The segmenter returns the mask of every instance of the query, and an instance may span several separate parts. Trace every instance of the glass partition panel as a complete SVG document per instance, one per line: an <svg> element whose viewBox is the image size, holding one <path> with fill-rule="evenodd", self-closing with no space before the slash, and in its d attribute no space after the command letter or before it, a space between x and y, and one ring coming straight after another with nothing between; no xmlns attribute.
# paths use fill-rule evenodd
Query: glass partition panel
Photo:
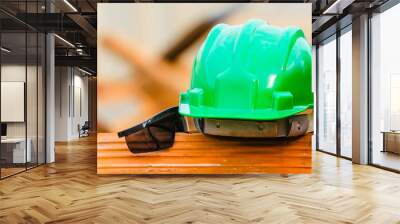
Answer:
<svg viewBox="0 0 400 224"><path fill-rule="evenodd" d="M45 34L9 15L15 14L19 16L24 16L24 13L45 13L45 0L36 0L34 1L0 1L0 7L8 10L10 14L0 12L0 18L3 22L0 23L0 44L1 48L0 67L0 83L1 102L0 107L1 136L0 153L0 178L4 178L41 164L45 163L45 98L45 66L46 54L45 49L46 41Z"/></svg>
<svg viewBox="0 0 400 224"><path fill-rule="evenodd" d="M344 33L340 37L340 129L340 149L341 155L350 158L352 157L352 37L351 26L350 30Z"/></svg>
<svg viewBox="0 0 400 224"><path fill-rule="evenodd" d="M329 41L320 45L318 49L318 106L318 149L324 151L331 153L336 153L336 38L332 37Z"/></svg>
<svg viewBox="0 0 400 224"><path fill-rule="evenodd" d="M373 164L397 170L400 170L400 105L399 101L400 89L400 64L398 58L398 52L400 52L400 46L398 42L400 35L398 31L398 21L400 21L400 6L399 4L380 14L376 14L371 18L372 40L371 58L372 62L371 85L371 116L372 126L371 124L372 150L371 159Z"/></svg>
<svg viewBox="0 0 400 224"><path fill-rule="evenodd" d="M316 68L317 68L316 64L317 54L317 50L316 45L312 45L312 88L314 100L314 103L317 98L316 93L317 95L316 88L316 74L317 76ZM316 133L315 131L317 126L315 112L318 111L318 106L315 102L314 104L314 108L313 121L313 130L314 130L312 138L312 150L316 150L316 141L317 143L316 137Z"/></svg>
<svg viewBox="0 0 400 224"><path fill-rule="evenodd" d="M1 104L1 122L2 126L1 149L1 161L2 171L1 169L2 178L22 171L26 169L26 162L30 162L31 156L31 151L27 150L26 137L26 101L26 78L27 70L26 61L27 57L26 38L26 34L24 30L23 32L2 32L1 37Z"/></svg>
<svg viewBox="0 0 400 224"><path fill-rule="evenodd" d="M37 86L38 82L38 51L37 47L38 43L38 37L36 32L30 32L30 30L27 34L27 76L26 85L27 89L26 100L27 108L26 106L27 116L27 150L30 151L30 159L27 164L28 168L36 166L38 162L38 143L37 139L38 125L38 99L38 90Z"/></svg>
<svg viewBox="0 0 400 224"><path fill-rule="evenodd" d="M38 93L38 136L37 135L38 143L38 164L42 164L45 163L45 135L45 86L46 88L45 81L45 62L46 58L45 49L45 36L43 33L39 33L38 36L38 74L37 78L38 86L37 85Z"/></svg>

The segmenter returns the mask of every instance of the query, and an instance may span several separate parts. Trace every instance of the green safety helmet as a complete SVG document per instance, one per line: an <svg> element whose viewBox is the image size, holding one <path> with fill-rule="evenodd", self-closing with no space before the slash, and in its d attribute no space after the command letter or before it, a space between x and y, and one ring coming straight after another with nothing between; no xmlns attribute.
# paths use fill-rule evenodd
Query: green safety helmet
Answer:
<svg viewBox="0 0 400 224"><path fill-rule="evenodd" d="M219 24L212 28L203 44L197 53L193 64L191 85L189 89L180 95L179 113L183 115L198 118L208 118L254 120L270 121L290 117L313 107L312 79L311 74L312 68L311 49L305 38L302 29L295 27L280 28L272 26L260 19L253 19L242 25L233 25Z"/></svg>

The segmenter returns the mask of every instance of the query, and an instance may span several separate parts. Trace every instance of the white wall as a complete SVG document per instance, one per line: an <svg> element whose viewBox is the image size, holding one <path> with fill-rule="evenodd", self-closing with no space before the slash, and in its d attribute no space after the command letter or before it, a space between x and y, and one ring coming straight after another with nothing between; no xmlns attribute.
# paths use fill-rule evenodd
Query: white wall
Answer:
<svg viewBox="0 0 400 224"><path fill-rule="evenodd" d="M83 125L88 119L88 78L81 72L75 68L67 67L56 67L55 100L55 141L68 141L79 138L78 125Z"/></svg>
<svg viewBox="0 0 400 224"><path fill-rule="evenodd" d="M36 67L32 66L25 67L25 65L11 64L1 65L1 81L6 81L4 82L11 81L26 82L25 78L26 74L26 68L28 73L29 74L36 73ZM7 137L25 137L25 122L7 122ZM27 100L28 103L33 101L35 101L31 99L32 97L36 98L36 89L28 88L27 91L28 91L27 95L28 99ZM35 121L36 124L36 114L28 113L28 122ZM28 80L30 85L36 85L36 82L32 83L31 84L32 80ZM8 108L1 108L1 110L5 110ZM34 126L32 125L28 125L28 128ZM36 104L34 105L30 105L36 108ZM30 132L28 129L28 135ZM33 128L36 129L36 126Z"/></svg>
<svg viewBox="0 0 400 224"><path fill-rule="evenodd" d="M79 137L78 127L78 123L79 125L83 125L85 121L88 121L88 78L80 75L76 75L76 73L75 72L74 79L74 84L73 82L74 87L73 90L74 90L72 98L74 99L74 103L73 101L74 106L71 111L72 111L71 127L72 127L71 131L71 135L75 138Z"/></svg>
<svg viewBox="0 0 400 224"><path fill-rule="evenodd" d="M70 71L68 67L56 67L55 70L55 141L68 141L69 126L68 122L70 114L69 113L69 97L68 92L69 94L70 76Z"/></svg>

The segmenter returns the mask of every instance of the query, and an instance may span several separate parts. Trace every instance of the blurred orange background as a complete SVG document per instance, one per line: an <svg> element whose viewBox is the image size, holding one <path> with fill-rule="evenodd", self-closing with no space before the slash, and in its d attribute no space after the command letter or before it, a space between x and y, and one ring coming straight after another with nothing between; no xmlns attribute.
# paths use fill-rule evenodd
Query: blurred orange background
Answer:
<svg viewBox="0 0 400 224"><path fill-rule="evenodd" d="M98 113L98 132L116 132L142 122L148 118L166 108L178 105L179 93L185 91L190 85L191 68L195 53L206 36L209 29L217 23L241 24L252 18L265 19L269 24L277 26L297 26L303 29L307 40L311 43L311 4L243 3L236 4L214 3L196 3L157 4L153 3L131 4L111 4L103 3L98 5L98 61L98 79Z"/></svg>

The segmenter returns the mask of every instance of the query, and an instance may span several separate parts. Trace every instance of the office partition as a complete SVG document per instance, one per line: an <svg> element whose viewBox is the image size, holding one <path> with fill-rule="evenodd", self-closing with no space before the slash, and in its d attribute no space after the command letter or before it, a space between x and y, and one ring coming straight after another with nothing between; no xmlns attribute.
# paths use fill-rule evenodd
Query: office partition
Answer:
<svg viewBox="0 0 400 224"><path fill-rule="evenodd" d="M37 166L45 162L45 57L45 34L42 32L17 19L3 9L10 6L8 1L1 1L0 7L5 6L0 13L0 18L5 19L13 23L11 26L6 23L0 23L0 45L1 49L0 64L0 83L1 100L0 109L1 113L0 118L1 123L5 130L2 134L0 149L0 178L2 179L24 171ZM19 1L17 5L12 5L22 12L33 13L43 11L43 1ZM18 16L23 16L27 14L22 13Z"/></svg>

